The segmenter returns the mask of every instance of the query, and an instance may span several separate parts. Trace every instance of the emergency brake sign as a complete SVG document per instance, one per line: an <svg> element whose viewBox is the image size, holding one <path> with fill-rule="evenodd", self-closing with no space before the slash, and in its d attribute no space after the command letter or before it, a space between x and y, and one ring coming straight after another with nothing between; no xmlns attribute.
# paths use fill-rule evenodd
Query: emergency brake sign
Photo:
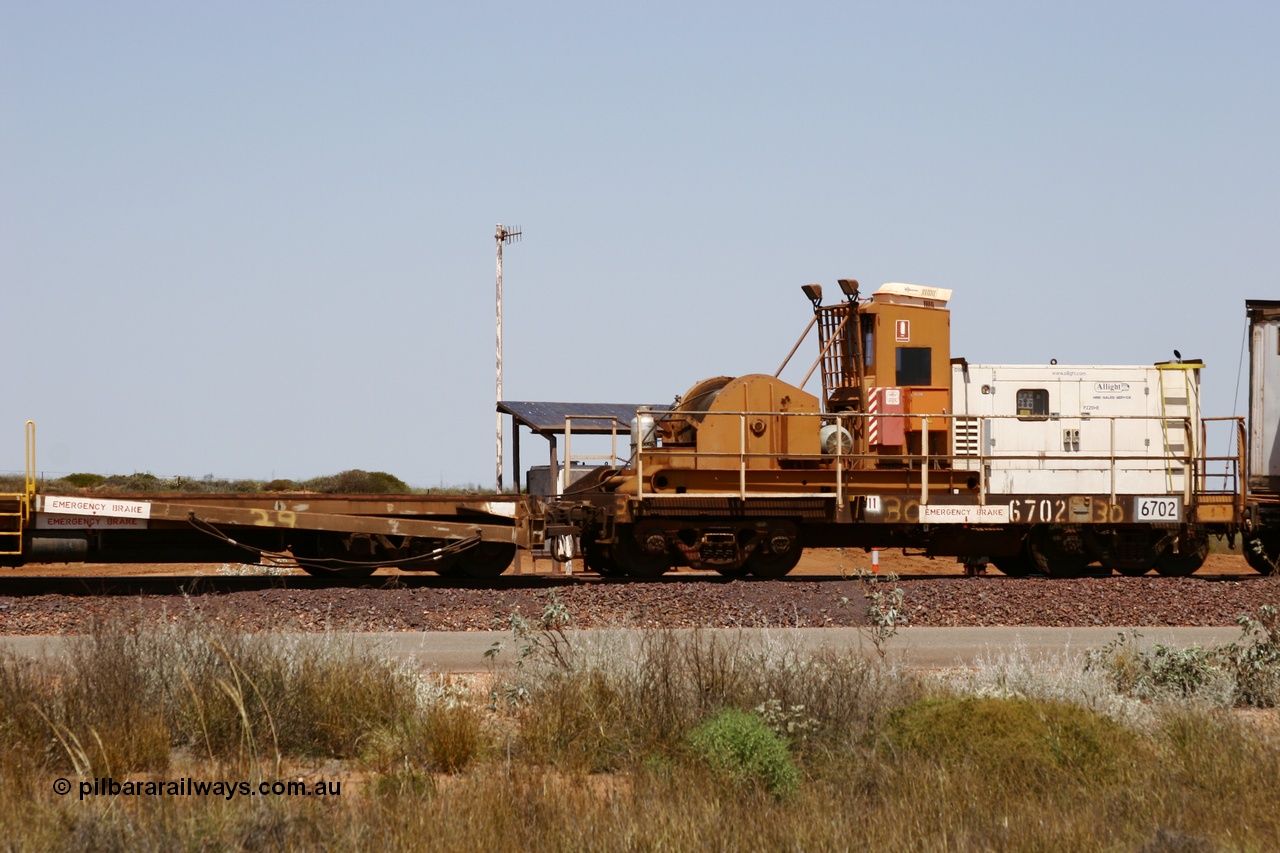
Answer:
<svg viewBox="0 0 1280 853"><path fill-rule="evenodd" d="M895 321L895 342L910 342L910 321L906 319L899 319Z"/></svg>

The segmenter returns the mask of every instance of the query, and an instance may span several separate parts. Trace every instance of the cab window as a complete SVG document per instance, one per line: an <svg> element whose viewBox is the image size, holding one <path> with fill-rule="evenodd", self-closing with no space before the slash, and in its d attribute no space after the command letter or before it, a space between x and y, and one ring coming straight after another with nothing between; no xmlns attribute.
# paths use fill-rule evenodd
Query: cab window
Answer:
<svg viewBox="0 0 1280 853"><path fill-rule="evenodd" d="M869 372L874 365L874 325L875 317L872 315L861 315L862 344L862 348L864 363L864 368Z"/></svg>
<svg viewBox="0 0 1280 853"><path fill-rule="evenodd" d="M900 386L931 386L932 347L897 347L896 352L896 378L895 385Z"/></svg>

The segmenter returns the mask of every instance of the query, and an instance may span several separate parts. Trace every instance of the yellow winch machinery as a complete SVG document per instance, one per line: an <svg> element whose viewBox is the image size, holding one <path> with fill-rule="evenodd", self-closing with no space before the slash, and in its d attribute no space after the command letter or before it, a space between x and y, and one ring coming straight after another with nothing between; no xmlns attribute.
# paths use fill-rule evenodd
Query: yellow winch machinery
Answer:
<svg viewBox="0 0 1280 853"><path fill-rule="evenodd" d="M823 306L820 285L806 285L804 291L813 303L814 316L791 355L817 324L821 354L800 386L821 368L822 398L778 379L791 357L774 373L704 379L678 398L677 404L657 421L642 413L636 441L642 448L635 469L621 472L611 482L621 492L705 492L750 486L751 490L810 491L824 479L817 471L832 471L828 485L834 489L838 455L840 470L901 468L922 457L944 458L949 455L949 424L943 416L949 410L950 342L949 290L902 284L884 284L869 301L859 301L857 281L841 280L845 302ZM939 479L937 489L950 487Z"/></svg>

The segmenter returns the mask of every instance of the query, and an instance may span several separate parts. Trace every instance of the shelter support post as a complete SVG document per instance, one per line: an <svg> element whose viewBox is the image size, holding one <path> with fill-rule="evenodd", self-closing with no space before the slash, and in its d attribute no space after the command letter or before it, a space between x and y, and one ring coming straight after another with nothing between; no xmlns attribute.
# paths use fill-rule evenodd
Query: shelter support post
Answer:
<svg viewBox="0 0 1280 853"><path fill-rule="evenodd" d="M521 493L521 471L520 448L520 426L513 416L511 433L512 437L513 482L514 481L515 492L517 495Z"/></svg>

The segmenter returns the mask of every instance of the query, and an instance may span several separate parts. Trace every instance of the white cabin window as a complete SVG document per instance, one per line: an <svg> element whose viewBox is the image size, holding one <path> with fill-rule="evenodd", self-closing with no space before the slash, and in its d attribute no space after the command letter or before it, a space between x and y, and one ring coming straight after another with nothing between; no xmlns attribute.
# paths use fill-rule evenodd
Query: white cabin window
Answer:
<svg viewBox="0 0 1280 853"><path fill-rule="evenodd" d="M1016 410L1019 418L1043 418L1049 416L1049 395L1047 389L1019 389L1016 394Z"/></svg>

